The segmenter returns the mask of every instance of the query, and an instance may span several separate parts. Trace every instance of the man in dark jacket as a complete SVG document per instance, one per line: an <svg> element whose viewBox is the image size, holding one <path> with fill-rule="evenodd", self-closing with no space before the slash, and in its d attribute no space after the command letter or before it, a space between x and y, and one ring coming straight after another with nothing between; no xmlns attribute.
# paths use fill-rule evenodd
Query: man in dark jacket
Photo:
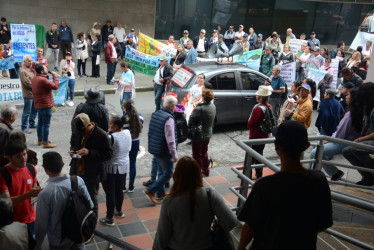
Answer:
<svg viewBox="0 0 374 250"><path fill-rule="evenodd" d="M60 33L58 29L57 31L57 25L56 23L52 23L52 26L50 31L49 29L46 33L46 41L48 45L48 47L45 58L48 60L52 53L54 54L54 70L57 71L58 71L58 65L59 59L58 61L59 53L59 47L61 39Z"/></svg>
<svg viewBox="0 0 374 250"><path fill-rule="evenodd" d="M344 67L341 72L343 78L343 83L347 83L350 82L354 84L356 88L358 86L359 86L363 84L363 81L361 77L355 73L350 69L348 67Z"/></svg>
<svg viewBox="0 0 374 250"><path fill-rule="evenodd" d="M72 32L71 28L67 26L66 21L61 21L61 25L59 29L59 33L61 34L61 47L63 55L63 59L65 59L66 53L66 52L70 52L71 54L71 45L74 41Z"/></svg>
<svg viewBox="0 0 374 250"><path fill-rule="evenodd" d="M9 44L9 41L11 38L10 28L8 24L7 26L7 22L5 17L3 17L1 18L0 35L0 43L5 44Z"/></svg>
<svg viewBox="0 0 374 250"><path fill-rule="evenodd" d="M177 100L174 96L169 95L165 97L162 109L157 111L152 115L149 127L150 127L148 134L148 151L153 155L152 164L152 171L159 170L158 179L143 191L154 204L158 204L156 198L161 199L165 197L165 184L171 179L173 172L173 163L177 162L178 158L177 149L177 133L175 121L173 114L176 108Z"/></svg>
<svg viewBox="0 0 374 250"><path fill-rule="evenodd" d="M169 81L173 76L173 69L168 63L168 59L165 55L160 58L160 64L158 69L153 80L154 87L155 99L156 110L157 112L160 108L162 95L164 92L167 81Z"/></svg>
<svg viewBox="0 0 374 250"><path fill-rule="evenodd" d="M88 115L91 121L95 123L99 127L105 131L108 131L109 118L108 111L104 104L104 93L95 87L85 88L84 92L84 96L87 102L83 103L80 103L77 107L74 113L72 123L77 114L84 113Z"/></svg>
<svg viewBox="0 0 374 250"><path fill-rule="evenodd" d="M11 105L5 105L1 107L0 127L0 155L2 154L5 147L9 140L10 134L12 133L13 129L12 125L16 119L17 115L17 110L15 106Z"/></svg>
<svg viewBox="0 0 374 250"><path fill-rule="evenodd" d="M108 36L112 34L113 34L113 26L111 24L111 20L107 20L106 25L103 26L101 32L103 44L104 49L106 46L107 41L108 43Z"/></svg>
<svg viewBox="0 0 374 250"><path fill-rule="evenodd" d="M103 169L103 165L104 161L109 160L113 153L109 143L108 137L105 131L98 127L95 123L91 122L87 114L81 113L74 118L72 122L72 134L70 143L71 145L69 153L72 158L70 165L71 166L70 175L78 175L83 179L94 205L93 211L98 215L98 197L97 199L100 179Z"/></svg>
<svg viewBox="0 0 374 250"><path fill-rule="evenodd" d="M205 29L203 29L200 31L200 35L195 37L193 41L194 48L196 49L198 53L198 57L201 57L206 58L207 56L208 47L209 43L207 38L205 37L205 33L206 33Z"/></svg>

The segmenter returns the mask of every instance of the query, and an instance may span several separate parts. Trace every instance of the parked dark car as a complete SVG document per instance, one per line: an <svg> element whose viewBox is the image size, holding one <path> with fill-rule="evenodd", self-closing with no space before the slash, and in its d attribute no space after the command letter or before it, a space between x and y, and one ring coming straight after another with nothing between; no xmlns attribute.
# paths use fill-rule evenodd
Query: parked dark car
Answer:
<svg viewBox="0 0 374 250"><path fill-rule="evenodd" d="M240 64L235 63L231 64L221 64L214 62L205 62L207 63L189 64L184 66L178 70L168 84L165 94L172 92L178 94L178 103L184 103L191 87L196 83L197 75L202 73L206 76L206 81L212 83L214 94L214 103L216 107L216 117L215 124L226 124L247 122L253 108L256 103L256 92L259 86L264 84L268 77L257 71Z"/></svg>

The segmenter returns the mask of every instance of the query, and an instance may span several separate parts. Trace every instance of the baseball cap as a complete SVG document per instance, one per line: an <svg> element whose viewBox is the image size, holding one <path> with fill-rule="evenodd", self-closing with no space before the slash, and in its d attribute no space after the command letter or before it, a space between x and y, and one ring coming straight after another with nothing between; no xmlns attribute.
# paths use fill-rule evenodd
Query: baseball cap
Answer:
<svg viewBox="0 0 374 250"><path fill-rule="evenodd" d="M72 56L71 52L68 51L64 54L67 55Z"/></svg>
<svg viewBox="0 0 374 250"><path fill-rule="evenodd" d="M266 45L265 50L273 50L268 46L267 47Z"/></svg>
<svg viewBox="0 0 374 250"><path fill-rule="evenodd" d="M176 93L170 92L165 96L172 96L173 96L178 99L178 97ZM165 97L164 95L162 98L163 101L165 98Z"/></svg>
<svg viewBox="0 0 374 250"><path fill-rule="evenodd" d="M159 60L160 61L164 61L164 60L168 61L168 57L164 56L161 56Z"/></svg>
<svg viewBox="0 0 374 250"><path fill-rule="evenodd" d="M231 28L234 29L234 28L235 27L231 25L229 28L230 30Z"/></svg>
<svg viewBox="0 0 374 250"><path fill-rule="evenodd" d="M281 146L283 150L289 150L293 151L293 149L299 149L301 153L304 150L308 143L308 134L306 128L300 123L296 121L290 120L291 121L286 121L281 124L273 129L272 128L272 133L275 137L275 141Z"/></svg>
<svg viewBox="0 0 374 250"><path fill-rule="evenodd" d="M188 30L184 30L183 34L184 33L185 34L189 34Z"/></svg>
<svg viewBox="0 0 374 250"><path fill-rule="evenodd" d="M309 91L310 92L311 91L311 87L307 84L303 84L299 87L300 88L298 89L303 88Z"/></svg>
<svg viewBox="0 0 374 250"><path fill-rule="evenodd" d="M206 33L205 29L201 29L200 33L204 33L205 34Z"/></svg>
<svg viewBox="0 0 374 250"><path fill-rule="evenodd" d="M305 33L302 33L300 34L305 36Z"/></svg>
<svg viewBox="0 0 374 250"><path fill-rule="evenodd" d="M263 36L261 33L257 36L260 37L262 38Z"/></svg>
<svg viewBox="0 0 374 250"><path fill-rule="evenodd" d="M341 85L343 86L341 87L344 87L348 89L354 88L355 86L352 82L348 82L344 83L344 81Z"/></svg>
<svg viewBox="0 0 374 250"><path fill-rule="evenodd" d="M242 25L240 25L238 26L244 28L244 26Z"/></svg>
<svg viewBox="0 0 374 250"><path fill-rule="evenodd" d="M246 33L242 36L244 37L248 37L248 34Z"/></svg>
<svg viewBox="0 0 374 250"><path fill-rule="evenodd" d="M128 36L129 38L133 38L135 36L131 33L129 33Z"/></svg>
<svg viewBox="0 0 374 250"><path fill-rule="evenodd" d="M218 37L219 39L224 37L223 36L221 33Z"/></svg>
<svg viewBox="0 0 374 250"><path fill-rule="evenodd" d="M81 113L77 115L74 119L74 123L79 130L80 127L82 131L83 130L87 128L87 127L90 123L90 119L88 115L84 113Z"/></svg>
<svg viewBox="0 0 374 250"><path fill-rule="evenodd" d="M130 31L133 32L136 30L133 28L131 28Z"/></svg>
<svg viewBox="0 0 374 250"><path fill-rule="evenodd" d="M218 32L215 28L213 31L213 33L217 33Z"/></svg>
<svg viewBox="0 0 374 250"><path fill-rule="evenodd" d="M315 35L316 34L313 30L311 33L311 35Z"/></svg>
<svg viewBox="0 0 374 250"><path fill-rule="evenodd" d="M316 52L320 52L320 48L317 46L315 47L314 47L313 51Z"/></svg>

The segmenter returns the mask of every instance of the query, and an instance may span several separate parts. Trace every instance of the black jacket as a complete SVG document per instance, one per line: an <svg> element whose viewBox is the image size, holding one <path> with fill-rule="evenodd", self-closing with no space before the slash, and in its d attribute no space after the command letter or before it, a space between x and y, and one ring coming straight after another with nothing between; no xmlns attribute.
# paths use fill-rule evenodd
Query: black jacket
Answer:
<svg viewBox="0 0 374 250"><path fill-rule="evenodd" d="M61 36L58 30L57 29L54 33L52 30L48 30L46 33L46 41L48 45L48 48L52 48L52 45L57 45L57 48L59 48L59 45L61 40Z"/></svg>
<svg viewBox="0 0 374 250"><path fill-rule="evenodd" d="M0 25L0 31L4 31L4 34L0 34L0 43L7 44L8 44L10 39L11 39L11 35L10 28L8 24L5 25ZM2 28L5 26L7 29L7 31L6 31Z"/></svg>
<svg viewBox="0 0 374 250"><path fill-rule="evenodd" d="M173 77L173 68L168 64L166 64L164 70L163 69L163 74L160 73L160 78L163 78L164 79L163 83L164 87L167 82L168 81ZM160 66L159 67L160 69Z"/></svg>
<svg viewBox="0 0 374 250"><path fill-rule="evenodd" d="M80 103L77 107L73 116L72 122L76 116L81 113L84 113L88 115L90 119L90 121L95 123L99 127L105 131L108 131L109 117L107 108L103 104L99 103L90 103L86 102L84 103Z"/></svg>
<svg viewBox="0 0 374 250"><path fill-rule="evenodd" d="M91 45L92 50L90 51L92 51L92 55L95 56L100 55L101 48L102 44L100 40L99 40L97 41L96 41L94 45Z"/></svg>
<svg viewBox="0 0 374 250"><path fill-rule="evenodd" d="M102 40L103 41L108 41L108 36L111 34L113 34L113 28L111 25L108 30L108 26L106 25L104 25L101 30Z"/></svg>
<svg viewBox="0 0 374 250"><path fill-rule="evenodd" d="M196 50L198 45L199 40L199 36L196 36L193 41L193 45ZM209 51L208 50L208 47L209 43L207 38L205 36L204 39L204 44L205 52Z"/></svg>
<svg viewBox="0 0 374 250"><path fill-rule="evenodd" d="M70 165L71 167L70 171L70 175L77 175L77 160L84 160L84 165L83 169L84 173L83 176L89 176L95 178L100 175L101 175L103 171L104 161L109 160L112 156L113 152L109 142L109 139L107 133L95 124L95 126L91 134L86 141L85 146L89 151L88 156L82 156L82 159L72 158ZM71 141L70 142L71 146L70 150L75 151L81 149L81 143L83 135L80 131L79 133L75 127L72 131Z"/></svg>

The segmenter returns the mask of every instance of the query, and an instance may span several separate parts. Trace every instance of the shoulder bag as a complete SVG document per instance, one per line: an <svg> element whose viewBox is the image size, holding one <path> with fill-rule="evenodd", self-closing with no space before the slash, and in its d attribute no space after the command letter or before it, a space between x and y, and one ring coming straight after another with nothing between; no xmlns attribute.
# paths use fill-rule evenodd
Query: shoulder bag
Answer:
<svg viewBox="0 0 374 250"><path fill-rule="evenodd" d="M187 137L189 139L193 141L196 141L203 140L204 135L203 130L202 117L201 113L202 111L198 108L197 108L192 112L198 112L198 119L197 121L192 123L188 126Z"/></svg>

